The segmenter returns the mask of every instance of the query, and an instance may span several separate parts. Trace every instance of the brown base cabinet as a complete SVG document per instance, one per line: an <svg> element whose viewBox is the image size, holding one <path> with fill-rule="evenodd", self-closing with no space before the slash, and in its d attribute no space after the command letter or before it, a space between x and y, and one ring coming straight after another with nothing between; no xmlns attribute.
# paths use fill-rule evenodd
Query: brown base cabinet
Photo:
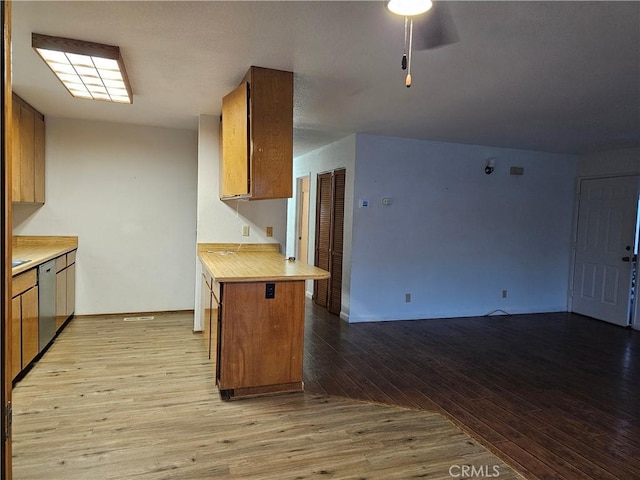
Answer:
<svg viewBox="0 0 640 480"><path fill-rule="evenodd" d="M12 298L12 378L16 377L38 354L38 297L37 274L36 268L13 277Z"/></svg>
<svg viewBox="0 0 640 480"><path fill-rule="evenodd" d="M38 276L38 268L33 268L23 273L14 276L12 280L12 319L11 326L12 340L11 370L13 380L32 362L39 352L39 301L38 296L39 290L37 282ZM67 320L72 317L75 311L75 266L76 250L56 258L56 331L60 330Z"/></svg>
<svg viewBox="0 0 640 480"><path fill-rule="evenodd" d="M303 387L302 380L304 326L305 310L305 281L216 283L209 274L203 274L201 303L204 339L210 361L216 373L216 379L222 398L226 400L248 396L285 392L301 391ZM273 292L273 297L269 298L269 291Z"/></svg>
<svg viewBox="0 0 640 480"><path fill-rule="evenodd" d="M76 264L75 266L76 250L61 256L56 259L56 330L58 331L70 317L72 317L75 311L75 280Z"/></svg>
<svg viewBox="0 0 640 480"><path fill-rule="evenodd" d="M302 376L305 305L305 280L290 281L223 283L221 287L221 299L218 351L217 380L223 399L269 393L303 391Z"/></svg>

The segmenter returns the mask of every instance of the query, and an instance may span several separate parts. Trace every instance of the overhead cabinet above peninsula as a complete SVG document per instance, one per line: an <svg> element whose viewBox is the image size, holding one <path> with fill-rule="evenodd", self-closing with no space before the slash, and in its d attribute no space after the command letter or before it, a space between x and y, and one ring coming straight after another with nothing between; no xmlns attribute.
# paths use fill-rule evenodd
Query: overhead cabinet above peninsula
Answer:
<svg viewBox="0 0 640 480"><path fill-rule="evenodd" d="M223 98L221 122L221 142L222 150L220 184L220 196L223 200L240 198L249 200L287 198L292 197L293 143L293 73L289 72L258 67L251 67L238 87Z"/></svg>

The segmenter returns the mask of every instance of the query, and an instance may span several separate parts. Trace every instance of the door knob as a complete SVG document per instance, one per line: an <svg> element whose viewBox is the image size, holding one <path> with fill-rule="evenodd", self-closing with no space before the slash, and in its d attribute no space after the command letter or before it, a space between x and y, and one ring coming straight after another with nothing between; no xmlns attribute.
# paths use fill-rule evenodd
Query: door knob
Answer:
<svg viewBox="0 0 640 480"><path fill-rule="evenodd" d="M632 259L628 256L624 256L626 257L622 257L622 261L626 262L630 262L631 260Z"/></svg>

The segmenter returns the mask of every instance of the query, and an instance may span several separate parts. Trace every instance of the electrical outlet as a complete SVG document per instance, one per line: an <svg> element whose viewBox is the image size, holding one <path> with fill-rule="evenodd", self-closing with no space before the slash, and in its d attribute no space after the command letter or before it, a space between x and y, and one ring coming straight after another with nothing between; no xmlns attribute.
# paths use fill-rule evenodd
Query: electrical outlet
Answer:
<svg viewBox="0 0 640 480"><path fill-rule="evenodd" d="M242 228L242 236L249 236L250 234L250 229L249 225L243 225Z"/></svg>
<svg viewBox="0 0 640 480"><path fill-rule="evenodd" d="M507 298L507 290L502 290L502 298Z"/></svg>
<svg viewBox="0 0 640 480"><path fill-rule="evenodd" d="M267 226L266 229L266 237L273 237L273 227L269 226Z"/></svg>
<svg viewBox="0 0 640 480"><path fill-rule="evenodd" d="M266 283L265 294L265 298L267 299L271 299L275 298L275 283Z"/></svg>
<svg viewBox="0 0 640 480"><path fill-rule="evenodd" d="M405 296L405 303L410 303L411 301L411 293L406 293Z"/></svg>

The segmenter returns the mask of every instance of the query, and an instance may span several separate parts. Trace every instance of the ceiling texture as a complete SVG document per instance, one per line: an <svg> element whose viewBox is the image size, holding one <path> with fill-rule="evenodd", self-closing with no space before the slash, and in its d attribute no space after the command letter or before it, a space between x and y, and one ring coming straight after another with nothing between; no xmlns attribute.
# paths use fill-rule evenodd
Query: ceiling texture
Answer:
<svg viewBox="0 0 640 480"><path fill-rule="evenodd" d="M406 89L401 65L404 20L388 12L383 1L281 1L244 2L190 1L15 1L13 5L13 90L46 115L181 128L196 129L199 114L220 115L222 97L236 86L251 65L294 71L295 75L294 123L296 156L354 132L562 153L583 153L640 146L640 2L593 1L585 2L483 1L447 2L460 42L433 50L414 52L412 68L413 86ZM72 98L30 46L32 32L120 46L134 94L133 106Z"/></svg>

